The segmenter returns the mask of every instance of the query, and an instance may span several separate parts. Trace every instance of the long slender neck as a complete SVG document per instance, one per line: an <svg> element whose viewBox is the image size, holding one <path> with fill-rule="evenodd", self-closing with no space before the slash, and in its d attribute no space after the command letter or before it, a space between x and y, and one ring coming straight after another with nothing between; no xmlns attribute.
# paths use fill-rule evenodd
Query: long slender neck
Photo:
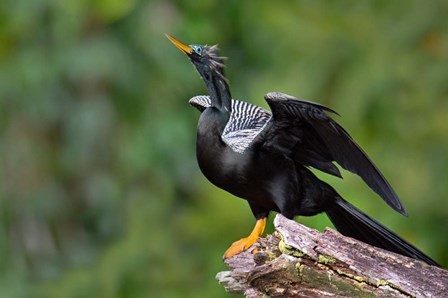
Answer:
<svg viewBox="0 0 448 298"><path fill-rule="evenodd" d="M231 108L231 96L229 87L227 82L223 75L213 72L211 75L210 80L207 84L208 91L211 101L211 106L230 116Z"/></svg>
<svg viewBox="0 0 448 298"><path fill-rule="evenodd" d="M226 81L224 77L218 73L212 72L214 73L200 73L206 83L211 102L210 107L206 108L201 114L198 125L198 142L201 143L201 140L218 137L219 140L230 118L231 108L231 95ZM198 150L202 152L204 148L202 144L201 146L198 146ZM217 146L221 142L215 142L214 140L213 144ZM206 148L211 144L207 143Z"/></svg>

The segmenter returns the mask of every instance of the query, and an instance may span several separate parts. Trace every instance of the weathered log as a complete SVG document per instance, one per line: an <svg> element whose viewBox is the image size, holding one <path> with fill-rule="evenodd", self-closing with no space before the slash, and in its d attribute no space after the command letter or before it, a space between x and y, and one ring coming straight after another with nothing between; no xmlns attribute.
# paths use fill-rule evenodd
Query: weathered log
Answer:
<svg viewBox="0 0 448 298"><path fill-rule="evenodd" d="M364 243L342 235L335 231L327 228L323 233L304 226L277 214L274 223L276 231L265 238L261 238L249 250L224 261L231 270L218 273L216 277L229 293L235 293L244 294L248 297L308 297L448 297L448 271L440 268L374 247Z"/></svg>

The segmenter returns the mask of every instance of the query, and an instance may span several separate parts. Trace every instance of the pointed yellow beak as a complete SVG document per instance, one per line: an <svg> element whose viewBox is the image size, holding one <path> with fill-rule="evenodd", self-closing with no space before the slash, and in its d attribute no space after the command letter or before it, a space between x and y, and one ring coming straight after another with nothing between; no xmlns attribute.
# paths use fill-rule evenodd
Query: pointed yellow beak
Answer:
<svg viewBox="0 0 448 298"><path fill-rule="evenodd" d="M178 48L185 53L189 55L192 54L193 50L192 48L176 39L172 36L168 34L165 33L166 37Z"/></svg>

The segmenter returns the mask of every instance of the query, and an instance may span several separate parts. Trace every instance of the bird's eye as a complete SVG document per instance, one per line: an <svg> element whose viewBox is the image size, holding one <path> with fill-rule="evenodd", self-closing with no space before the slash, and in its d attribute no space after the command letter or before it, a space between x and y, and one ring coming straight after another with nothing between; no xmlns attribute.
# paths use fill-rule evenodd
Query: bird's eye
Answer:
<svg viewBox="0 0 448 298"><path fill-rule="evenodd" d="M198 46L193 46L193 50L196 51L194 52L200 56L202 55L202 47Z"/></svg>

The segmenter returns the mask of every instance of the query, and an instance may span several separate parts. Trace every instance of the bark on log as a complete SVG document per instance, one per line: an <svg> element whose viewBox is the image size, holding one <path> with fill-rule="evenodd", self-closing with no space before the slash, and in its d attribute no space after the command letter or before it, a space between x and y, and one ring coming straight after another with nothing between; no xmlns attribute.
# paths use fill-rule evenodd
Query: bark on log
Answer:
<svg viewBox="0 0 448 298"><path fill-rule="evenodd" d="M272 234L258 240L251 249L225 261L230 270L218 273L216 277L229 293L240 293L252 298L259 297L327 297L448 297L448 271L443 269L374 247L353 239L346 237L331 229L327 229L322 233L304 226L278 214L273 222L277 230Z"/></svg>

